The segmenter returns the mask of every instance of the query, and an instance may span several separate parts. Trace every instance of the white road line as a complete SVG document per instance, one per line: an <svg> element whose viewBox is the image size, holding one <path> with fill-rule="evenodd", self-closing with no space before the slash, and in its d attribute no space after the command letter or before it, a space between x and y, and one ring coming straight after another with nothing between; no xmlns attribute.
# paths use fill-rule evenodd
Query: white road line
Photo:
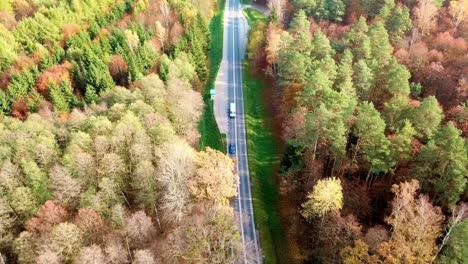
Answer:
<svg viewBox="0 0 468 264"><path fill-rule="evenodd" d="M241 228L241 233L243 252L244 263L247 263L244 232L242 212L241 195L240 189L241 177L239 163L238 151L235 151L235 155L237 159L237 165L236 163L237 170L238 175L239 173L238 197L239 211L240 224ZM235 25L233 16L234 12L233 6L231 5L231 12L230 13L231 17L232 39L233 48L232 49L232 58L235 63L235 47L234 49L235 41L235 29L234 25ZM233 80L234 100L235 106L237 109L236 98L236 71L234 66L233 76ZM234 126L235 144L237 144L237 115L234 119ZM230 5L232 1L232 0L230 1ZM236 112L238 112L237 110L236 108Z"/></svg>
<svg viewBox="0 0 468 264"><path fill-rule="evenodd" d="M242 120L245 138L245 142L244 146L246 158L247 159L246 164L247 173L249 174L249 177L247 177L248 186L247 187L249 196L251 219L253 231L253 235L256 255L257 263L260 264L260 256L258 248L258 244L255 227L255 223L253 211L253 201L251 193L250 172L249 168L247 142L247 136L245 124L245 112L243 96L243 85L241 82L241 89L240 89L242 100L241 99L241 104L243 111L243 116ZM240 73L240 80L242 80L242 74L243 76L242 68L242 66L239 71ZM244 23L244 27L245 25L245 20L243 19L242 20Z"/></svg>

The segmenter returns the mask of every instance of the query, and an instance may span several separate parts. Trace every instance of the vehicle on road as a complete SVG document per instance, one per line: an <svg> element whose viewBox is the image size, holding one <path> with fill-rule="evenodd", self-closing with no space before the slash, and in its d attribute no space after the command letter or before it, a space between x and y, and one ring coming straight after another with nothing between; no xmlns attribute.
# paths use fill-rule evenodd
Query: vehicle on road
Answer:
<svg viewBox="0 0 468 264"><path fill-rule="evenodd" d="M236 116L236 108L235 103L230 103L229 112L229 117L231 118L235 118Z"/></svg>
<svg viewBox="0 0 468 264"><path fill-rule="evenodd" d="M229 146L229 153L231 154L235 154L236 152L235 144L234 143L230 143Z"/></svg>

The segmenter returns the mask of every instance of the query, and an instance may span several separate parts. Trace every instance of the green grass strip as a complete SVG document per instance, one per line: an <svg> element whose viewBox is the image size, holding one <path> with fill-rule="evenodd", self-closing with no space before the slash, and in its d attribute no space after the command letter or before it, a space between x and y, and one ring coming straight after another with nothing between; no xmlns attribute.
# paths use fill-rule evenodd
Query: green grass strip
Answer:
<svg viewBox="0 0 468 264"><path fill-rule="evenodd" d="M200 150L209 147L224 152L226 151L226 143L225 135L221 135L214 116L213 107L213 102L210 98L210 94L209 93L210 89L214 89L214 85L222 59L223 53L223 24L225 0L218 0L218 9L211 21L209 27L211 34L211 46L208 54L210 67L209 68L209 79L203 93L203 97L205 105L199 125L199 131L201 135L200 142Z"/></svg>
<svg viewBox="0 0 468 264"><path fill-rule="evenodd" d="M264 85L261 80L250 74L248 60L243 60L243 84L244 106L247 135L249 167L252 186L252 190L255 222L260 234L259 238L262 251L264 258L264 263L268 264L279 263L287 263L287 247L284 232L281 225L278 207L279 194L277 189L276 174L279 162L279 155L277 145L277 140L274 136L272 126L273 118L268 112L263 96ZM256 22L265 22L266 18L263 14L255 10L249 8L242 10L252 28Z"/></svg>

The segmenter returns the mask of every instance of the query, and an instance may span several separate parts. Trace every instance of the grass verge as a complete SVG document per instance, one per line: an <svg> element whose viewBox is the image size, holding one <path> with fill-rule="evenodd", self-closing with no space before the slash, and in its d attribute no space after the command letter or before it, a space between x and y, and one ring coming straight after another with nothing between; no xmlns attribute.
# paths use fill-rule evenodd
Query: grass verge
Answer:
<svg viewBox="0 0 468 264"><path fill-rule="evenodd" d="M243 87L245 119L246 123L249 165L251 181L253 186L252 190L255 222L260 234L260 244L264 257L264 262L268 264L273 263L287 263L287 249L285 237L281 224L278 208L279 193L277 189L276 174L279 163L279 155L277 145L277 141L273 133L272 122L272 117L268 112L263 96L265 86L261 80L250 74L249 65L248 60L243 60ZM252 28L255 23L264 21L267 18L261 13L252 9L242 10Z"/></svg>
<svg viewBox="0 0 468 264"><path fill-rule="evenodd" d="M224 152L226 151L226 142L225 135L221 134L216 123L213 110L213 102L210 98L209 90L214 88L214 85L219 68L222 60L223 48L223 24L225 0L218 0L218 9L211 21L209 27L211 34L211 46L208 54L209 62L209 79L203 93L203 97L205 105L199 125L199 131L201 135L200 142L200 150L209 147Z"/></svg>

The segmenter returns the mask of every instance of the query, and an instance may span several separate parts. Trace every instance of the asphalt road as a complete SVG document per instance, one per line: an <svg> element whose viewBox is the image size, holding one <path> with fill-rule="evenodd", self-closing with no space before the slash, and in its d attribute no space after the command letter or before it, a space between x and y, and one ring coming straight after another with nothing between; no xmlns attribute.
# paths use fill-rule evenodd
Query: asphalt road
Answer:
<svg viewBox="0 0 468 264"><path fill-rule="evenodd" d="M242 59L244 56L247 38L246 35L248 28L246 19L243 17L239 0L227 0L224 21L224 48L225 52L223 58L225 64L220 69L220 74L224 75L226 81L225 85L227 92L227 101L224 113L228 114L228 104L235 101L236 107L236 118L227 118L227 144L234 143L236 147L236 153L230 156L237 159L237 169L240 179L238 190L239 195L232 204L239 218L240 230L243 246L243 255L239 263L262 263L262 257L260 253L255 226L252 201L247 151L246 131L245 127L243 93L242 82Z"/></svg>

